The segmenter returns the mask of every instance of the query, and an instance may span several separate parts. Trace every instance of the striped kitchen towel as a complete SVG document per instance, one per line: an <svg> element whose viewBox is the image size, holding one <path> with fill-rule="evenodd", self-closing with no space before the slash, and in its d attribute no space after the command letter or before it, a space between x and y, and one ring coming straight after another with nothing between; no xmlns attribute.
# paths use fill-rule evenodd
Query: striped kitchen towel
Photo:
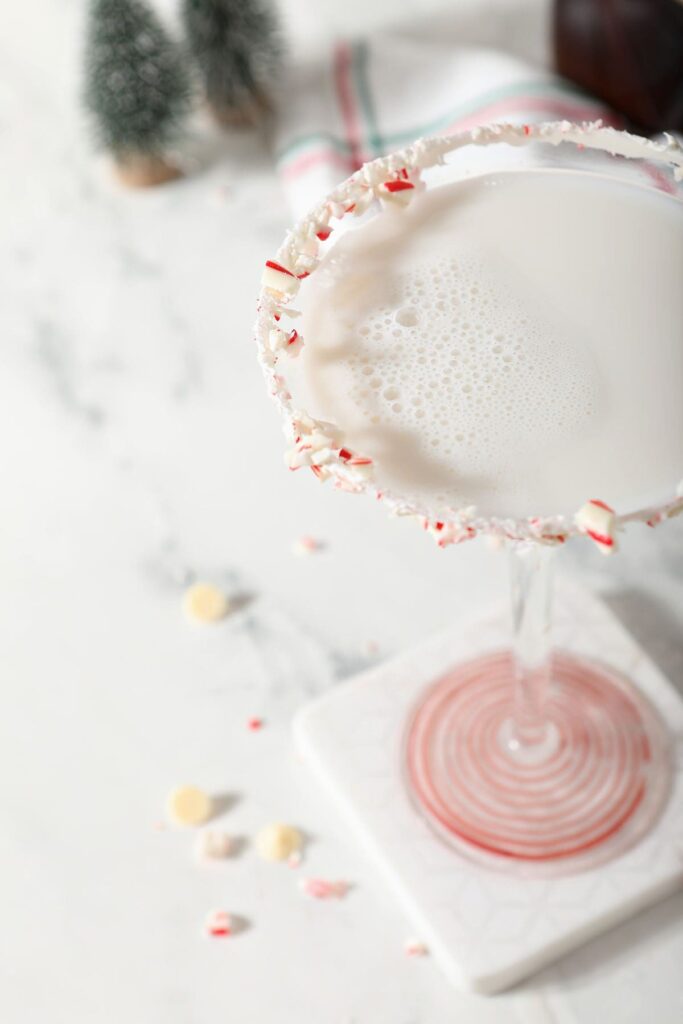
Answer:
<svg viewBox="0 0 683 1024"><path fill-rule="evenodd" d="M617 120L601 102L585 95L566 81L513 56L498 51L385 35L371 40L336 43L328 53L290 68L281 92L275 134L277 165L294 217L302 216L316 201L366 161L408 144L418 137L464 130L482 123L504 120L519 123L561 119L580 121L601 118L611 124Z"/></svg>

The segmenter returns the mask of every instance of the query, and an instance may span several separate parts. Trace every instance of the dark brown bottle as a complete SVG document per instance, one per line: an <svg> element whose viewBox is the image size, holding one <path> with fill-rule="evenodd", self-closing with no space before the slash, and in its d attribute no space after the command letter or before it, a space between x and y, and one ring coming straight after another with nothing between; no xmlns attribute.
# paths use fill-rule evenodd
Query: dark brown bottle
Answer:
<svg viewBox="0 0 683 1024"><path fill-rule="evenodd" d="M561 74L607 102L635 127L649 133L665 130L683 130L683 0L555 0L554 19L554 45L556 68Z"/></svg>

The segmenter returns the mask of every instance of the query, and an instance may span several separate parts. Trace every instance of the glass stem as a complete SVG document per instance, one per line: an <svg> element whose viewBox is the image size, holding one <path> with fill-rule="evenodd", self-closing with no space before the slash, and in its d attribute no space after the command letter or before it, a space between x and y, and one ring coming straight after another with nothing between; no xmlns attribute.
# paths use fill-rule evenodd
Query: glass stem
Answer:
<svg viewBox="0 0 683 1024"><path fill-rule="evenodd" d="M544 711L551 671L551 634L552 562L555 549L538 543L513 545L510 553L513 636L514 685L512 727L509 743L510 750L523 752L544 746L549 740L549 727Z"/></svg>

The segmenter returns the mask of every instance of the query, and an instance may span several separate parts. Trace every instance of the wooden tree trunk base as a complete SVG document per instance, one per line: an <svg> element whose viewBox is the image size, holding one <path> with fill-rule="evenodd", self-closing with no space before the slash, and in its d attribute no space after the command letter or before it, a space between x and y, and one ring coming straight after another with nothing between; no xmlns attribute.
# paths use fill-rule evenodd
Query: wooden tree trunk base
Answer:
<svg viewBox="0 0 683 1024"><path fill-rule="evenodd" d="M263 120L272 109L270 101L266 94L260 91L252 94L238 105L220 104L207 100L208 111L212 117L220 126L228 128L235 127L251 127Z"/></svg>
<svg viewBox="0 0 683 1024"><path fill-rule="evenodd" d="M157 155L139 153L120 156L114 158L114 170L119 181L126 186L132 188L145 188L160 185L179 178L183 175L179 168Z"/></svg>

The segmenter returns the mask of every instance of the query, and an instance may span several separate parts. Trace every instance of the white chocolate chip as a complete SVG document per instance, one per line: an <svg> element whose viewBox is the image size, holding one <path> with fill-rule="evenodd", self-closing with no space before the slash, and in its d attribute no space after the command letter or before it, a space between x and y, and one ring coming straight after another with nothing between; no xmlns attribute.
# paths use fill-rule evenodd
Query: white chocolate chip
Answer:
<svg viewBox="0 0 683 1024"><path fill-rule="evenodd" d="M210 796L198 787L187 785L172 790L167 798L166 806L168 815L175 824L187 826L194 826L204 823L212 814L212 801Z"/></svg>
<svg viewBox="0 0 683 1024"><path fill-rule="evenodd" d="M230 610L230 602L224 593L217 587L211 584L203 583L197 583L189 587L184 596L184 605L186 613L193 620L205 623L217 622L226 616Z"/></svg>
<svg viewBox="0 0 683 1024"><path fill-rule="evenodd" d="M301 849L303 842L300 832L292 826L279 823L273 823L260 830L255 839L255 848L262 859L269 861L286 861L295 853Z"/></svg>

